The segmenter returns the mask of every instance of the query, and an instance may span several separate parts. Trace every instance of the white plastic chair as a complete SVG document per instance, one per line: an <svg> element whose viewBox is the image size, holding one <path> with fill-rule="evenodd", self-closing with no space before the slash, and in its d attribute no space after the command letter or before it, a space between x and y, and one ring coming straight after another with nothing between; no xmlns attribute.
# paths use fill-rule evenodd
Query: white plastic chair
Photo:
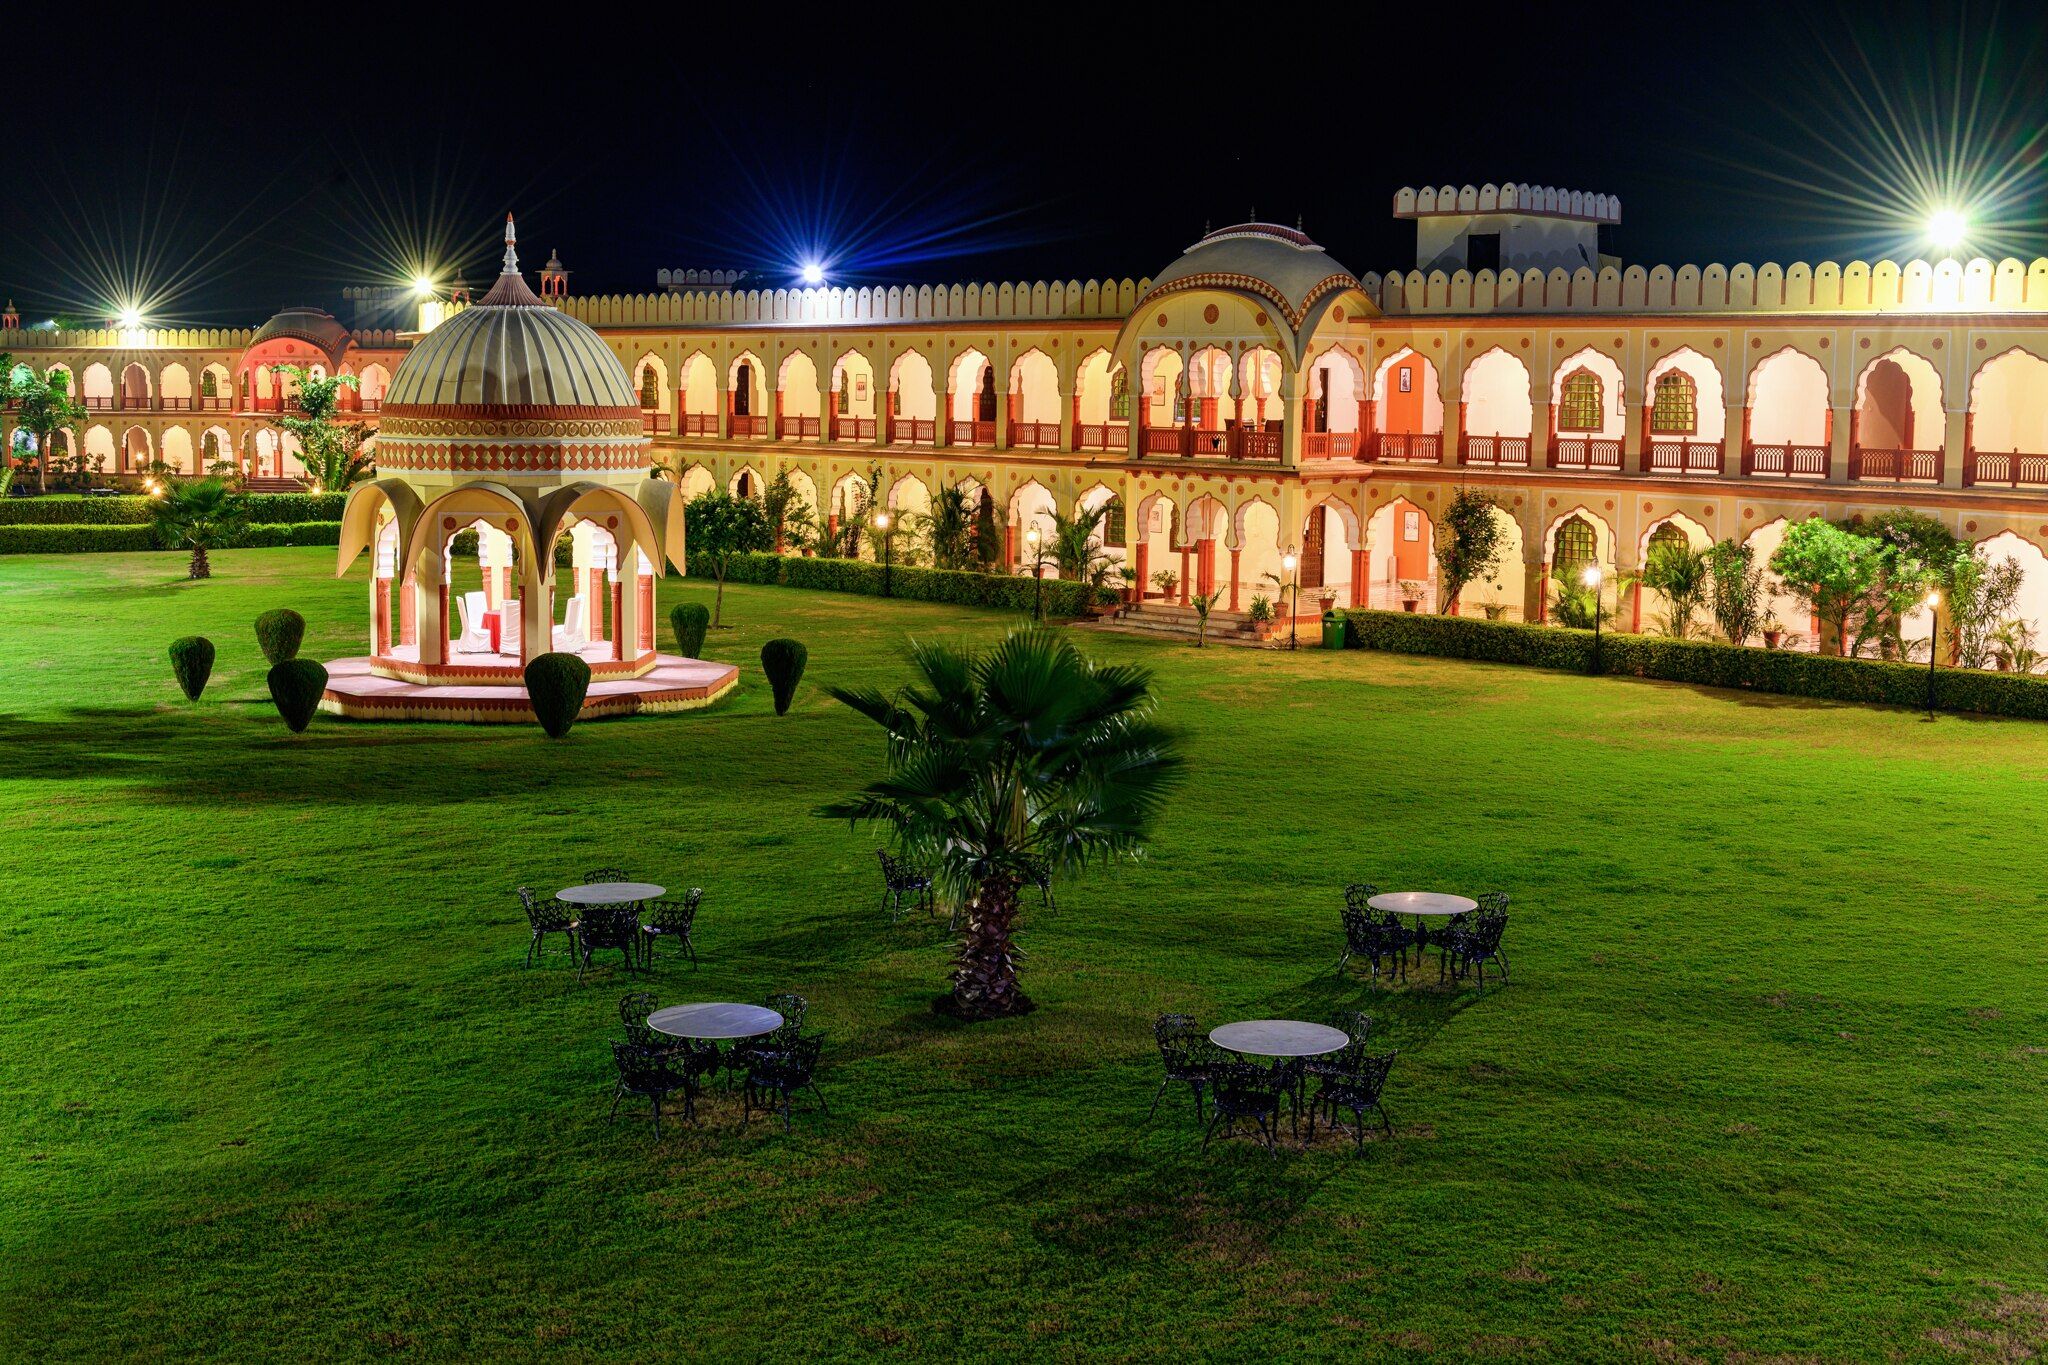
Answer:
<svg viewBox="0 0 2048 1365"><path fill-rule="evenodd" d="M485 598L481 590L463 593L457 602L462 633L455 646L456 653L479 653L490 652L489 630L483 620Z"/></svg>
<svg viewBox="0 0 2048 1365"><path fill-rule="evenodd" d="M579 595L570 598L565 611L565 619L562 625L553 629L554 649L565 652L578 652L588 643L585 613L586 599Z"/></svg>
<svg viewBox="0 0 2048 1365"><path fill-rule="evenodd" d="M500 653L518 657L521 653L522 629L520 610L521 605L518 599L507 599L500 604L501 629L500 634Z"/></svg>

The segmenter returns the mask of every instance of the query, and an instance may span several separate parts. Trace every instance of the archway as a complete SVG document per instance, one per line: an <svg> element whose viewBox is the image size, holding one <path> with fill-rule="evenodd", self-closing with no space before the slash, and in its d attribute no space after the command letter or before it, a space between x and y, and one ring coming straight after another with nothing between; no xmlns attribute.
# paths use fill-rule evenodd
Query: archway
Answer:
<svg viewBox="0 0 2048 1365"><path fill-rule="evenodd" d="M1787 477L1826 477L1833 426L1828 374L1818 361L1789 345L1759 362L1750 375L1745 421L1743 473Z"/></svg>
<svg viewBox="0 0 2048 1365"><path fill-rule="evenodd" d="M651 353L641 356L634 369L634 387L643 416L643 423L648 433L664 432L670 425L664 418L671 410L670 392L666 364L657 356Z"/></svg>
<svg viewBox="0 0 2048 1365"><path fill-rule="evenodd" d="M163 432L161 460L170 470L178 474L193 475L202 472L195 458L190 433L180 426L171 426Z"/></svg>
<svg viewBox="0 0 2048 1365"><path fill-rule="evenodd" d="M938 403L931 363L924 353L907 349L892 362L889 374L888 430L885 438L891 443L933 444L937 442Z"/></svg>
<svg viewBox="0 0 2048 1365"><path fill-rule="evenodd" d="M1121 412L1116 401L1117 377L1123 374L1122 368L1114 365L1109 350L1100 347L1083 359L1076 371L1075 422L1075 449L1080 450L1123 450L1126 442L1126 427L1112 427L1111 422L1124 423L1129 420L1129 401L1127 388L1121 395Z"/></svg>
<svg viewBox="0 0 2048 1365"><path fill-rule="evenodd" d="M1061 445L1061 422L1058 372L1053 360L1034 346L1018 357L1012 367L1009 383L1010 405L1008 441L1013 446L1056 449Z"/></svg>
<svg viewBox="0 0 2048 1365"><path fill-rule="evenodd" d="M948 442L955 446L993 445L996 416L995 372L987 357L979 349L970 348L957 355L947 369L950 432Z"/></svg>
<svg viewBox="0 0 2048 1365"><path fill-rule="evenodd" d="M2048 556L2033 542L2008 530L1978 543L1978 547L1994 565L2008 558L2019 566L2023 575L2019 594L2005 620L1993 624L1990 648L1994 656L1990 665L2014 669L2026 666L2028 671L2048 672Z"/></svg>
<svg viewBox="0 0 2048 1365"><path fill-rule="evenodd" d="M1155 346L1145 351L1140 361L1141 401L1140 399L1141 453L1178 455L1183 453L1181 426L1185 423L1187 390L1184 361L1176 349L1164 346Z"/></svg>
<svg viewBox="0 0 2048 1365"><path fill-rule="evenodd" d="M1622 372L1615 360L1593 347L1583 348L1562 362L1552 376L1550 468L1611 472L1620 472L1626 420Z"/></svg>
<svg viewBox="0 0 2048 1365"><path fill-rule="evenodd" d="M1471 467L1528 467L1534 423L1530 373L1522 361L1502 348L1494 346L1467 366L1462 377L1460 395L1461 463Z"/></svg>
<svg viewBox="0 0 2048 1365"><path fill-rule="evenodd" d="M1369 389L1362 362L1342 346L1332 345L1310 360L1304 368L1307 390L1302 450L1302 458L1352 458L1370 454L1363 447L1364 409Z"/></svg>
<svg viewBox="0 0 2048 1365"><path fill-rule="evenodd" d="M765 412L766 382L760 360L750 352L742 352L730 365L728 373L727 398L732 434L736 436L761 436L770 434L769 417Z"/></svg>
<svg viewBox="0 0 2048 1365"><path fill-rule="evenodd" d="M1645 473L1720 473L1726 432L1725 396L1720 370L1705 356L1690 348L1681 348L1658 358L1646 377L1647 402L1643 412Z"/></svg>
<svg viewBox="0 0 2048 1365"><path fill-rule="evenodd" d="M1700 523L1681 513L1672 513L1651 523L1637 540L1636 563L1647 574L1660 547L1668 544L1702 552L1713 545L1715 539ZM1655 624L1662 633L1674 634L1670 602L1664 593L1638 581L1633 586L1628 605L1630 630L1640 632L1647 623ZM1702 612L1693 618L1687 633L1693 637L1711 633L1710 623L1706 620L1702 603Z"/></svg>
<svg viewBox="0 0 2048 1365"><path fill-rule="evenodd" d="M831 377L830 412L830 438L836 440L874 441L877 433L876 400L873 366L868 357L859 351L849 349L835 361Z"/></svg>
<svg viewBox="0 0 2048 1365"><path fill-rule="evenodd" d="M1368 520L1366 529L1367 571L1367 606L1376 609L1411 609L1427 613L1436 609L1436 575L1433 522L1426 512L1406 498L1397 498L1377 509Z"/></svg>
<svg viewBox="0 0 2048 1365"><path fill-rule="evenodd" d="M1939 373L1926 359L1901 346L1872 361L1858 377L1852 420L1852 478L1859 480L1936 481L1940 477L1946 434Z"/></svg>
<svg viewBox="0 0 2048 1365"><path fill-rule="evenodd" d="M191 374L182 363L172 362L163 366L158 377L159 406L167 410L186 411L193 409L193 390Z"/></svg>
<svg viewBox="0 0 2048 1365"><path fill-rule="evenodd" d="M786 440L819 439L822 434L822 402L816 362L805 351L793 351L785 356L778 371L776 395L778 436Z"/></svg>
<svg viewBox="0 0 2048 1365"><path fill-rule="evenodd" d="M1036 480L1029 480L1017 488L1009 500L1007 529L1010 561L1019 572L1029 574L1042 565L1041 577L1054 578L1059 576L1053 557L1054 515L1059 504L1051 492ZM1031 543L1034 533L1038 539L1036 547Z"/></svg>
<svg viewBox="0 0 2048 1365"><path fill-rule="evenodd" d="M2048 360L2016 347L1985 363L1973 378L1970 391L1969 428L1964 479L1965 485L2048 486Z"/></svg>
<svg viewBox="0 0 2048 1365"><path fill-rule="evenodd" d="M1436 365L1411 348L1404 346L1378 365L1373 375L1373 457L1383 462L1439 463L1444 412Z"/></svg>
<svg viewBox="0 0 2048 1365"><path fill-rule="evenodd" d="M119 472L132 473L143 471L153 460L153 443L149 432L140 426L131 426L123 433Z"/></svg>

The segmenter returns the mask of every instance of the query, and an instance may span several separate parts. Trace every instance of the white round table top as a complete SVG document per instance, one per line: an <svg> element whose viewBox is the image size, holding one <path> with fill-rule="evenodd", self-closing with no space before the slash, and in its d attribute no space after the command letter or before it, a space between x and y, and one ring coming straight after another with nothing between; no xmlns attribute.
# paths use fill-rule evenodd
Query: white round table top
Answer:
<svg viewBox="0 0 2048 1365"><path fill-rule="evenodd" d="M779 1012L760 1006L736 1003L713 1002L673 1006L657 1010L648 1016L647 1025L654 1030L670 1036L703 1040L723 1040L749 1038L769 1033L782 1026L785 1020Z"/></svg>
<svg viewBox="0 0 2048 1365"><path fill-rule="evenodd" d="M557 893L557 900L578 905L607 905L658 899L665 895L665 888L654 884L634 882L605 882L570 887Z"/></svg>
<svg viewBox="0 0 2048 1365"><path fill-rule="evenodd" d="M1230 1023L1212 1030L1209 1040L1226 1050L1242 1054L1270 1057L1293 1057L1321 1055L1341 1049L1351 1041L1341 1029L1309 1022L1280 1019L1264 1019Z"/></svg>
<svg viewBox="0 0 2048 1365"><path fill-rule="evenodd" d="M1448 916L1468 913L1478 909L1477 902L1470 898L1449 893L1422 891L1402 891L1384 893L1370 897L1366 903L1375 911L1428 916Z"/></svg>

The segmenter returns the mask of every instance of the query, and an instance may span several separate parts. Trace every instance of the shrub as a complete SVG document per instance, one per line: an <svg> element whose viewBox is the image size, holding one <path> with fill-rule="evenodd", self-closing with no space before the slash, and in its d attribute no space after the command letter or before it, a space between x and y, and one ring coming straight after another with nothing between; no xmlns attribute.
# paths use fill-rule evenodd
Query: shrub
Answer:
<svg viewBox="0 0 2048 1365"><path fill-rule="evenodd" d="M1598 658L1601 672L1681 683L1920 709L1926 704L1928 671L1925 666L1730 645L1716 641L1684 640L1610 632L1601 640ZM1594 668L1593 632L1557 627L1353 609L1347 616L1347 643L1352 647L1588 672ZM2048 678L1960 669L1935 670L1936 709L2048 720Z"/></svg>
<svg viewBox="0 0 2048 1365"><path fill-rule="evenodd" d="M807 647L794 639L776 638L765 643L761 652L761 662L772 689L775 711L778 716L786 714L807 664Z"/></svg>
<svg viewBox="0 0 2048 1365"><path fill-rule="evenodd" d="M669 617L679 653L686 658L701 658L711 615L708 608L696 603L683 603L673 608Z"/></svg>
<svg viewBox="0 0 2048 1365"><path fill-rule="evenodd" d="M295 658L303 641L306 625L303 616L293 610L280 608L262 613L255 620L255 633L261 650L268 663L275 664Z"/></svg>
<svg viewBox="0 0 2048 1365"><path fill-rule="evenodd" d="M560 739L568 733L583 705L591 677L590 667L580 656L569 653L555 652L540 655L525 666L524 679L532 708L539 723L550 738Z"/></svg>
<svg viewBox="0 0 2048 1365"><path fill-rule="evenodd" d="M726 566L726 582L763 584L881 596L882 565L853 559L744 554L731 556ZM1022 576L897 566L891 572L891 595L906 599L1024 611L1033 609L1034 579ZM1057 616L1078 616L1091 603L1116 601L1115 591L1067 581L1045 580L1045 612ZM692 577L713 578L713 568L692 552L688 568Z"/></svg>
<svg viewBox="0 0 2048 1365"><path fill-rule="evenodd" d="M198 700L209 679L216 657L216 649L212 642L204 637L188 636L173 641L168 650L174 674L183 693L191 701Z"/></svg>
<svg viewBox="0 0 2048 1365"><path fill-rule="evenodd" d="M40 554L145 551L159 548L153 527L147 524L121 525L95 524L91 525L0 525L0 554Z"/></svg>
<svg viewBox="0 0 2048 1365"><path fill-rule="evenodd" d="M0 500L0 525L147 525L151 520L155 498L139 495L81 497L55 495ZM338 523L347 495L331 493L244 494L244 509L251 524Z"/></svg>
<svg viewBox="0 0 2048 1365"><path fill-rule="evenodd" d="M313 660L292 658L273 664L267 675L267 682L274 703L292 733L299 733L305 730L317 708L328 681L328 673L323 665Z"/></svg>

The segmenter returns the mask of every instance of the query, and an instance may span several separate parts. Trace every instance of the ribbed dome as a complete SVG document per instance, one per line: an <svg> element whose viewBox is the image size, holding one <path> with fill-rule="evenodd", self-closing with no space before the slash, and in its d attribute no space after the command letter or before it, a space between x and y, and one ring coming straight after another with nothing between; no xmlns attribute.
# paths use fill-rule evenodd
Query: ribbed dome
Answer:
<svg viewBox="0 0 2048 1365"><path fill-rule="evenodd" d="M1255 294L1279 305L1291 323L1299 323L1313 304L1338 289L1360 287L1355 277L1302 232L1272 223L1244 223L1209 232L1154 278L1148 297L1195 288L1227 288Z"/></svg>
<svg viewBox="0 0 2048 1365"><path fill-rule="evenodd" d="M637 417L640 402L622 365L590 327L543 303L524 285L508 238L506 270L488 294L427 334L401 363L385 395L385 412L410 407L627 409Z"/></svg>
<svg viewBox="0 0 2048 1365"><path fill-rule="evenodd" d="M273 339L287 338L306 342L327 356L331 363L339 363L350 341L350 332L328 312L314 307L301 306L284 309L269 319L256 333L249 344L251 349Z"/></svg>

